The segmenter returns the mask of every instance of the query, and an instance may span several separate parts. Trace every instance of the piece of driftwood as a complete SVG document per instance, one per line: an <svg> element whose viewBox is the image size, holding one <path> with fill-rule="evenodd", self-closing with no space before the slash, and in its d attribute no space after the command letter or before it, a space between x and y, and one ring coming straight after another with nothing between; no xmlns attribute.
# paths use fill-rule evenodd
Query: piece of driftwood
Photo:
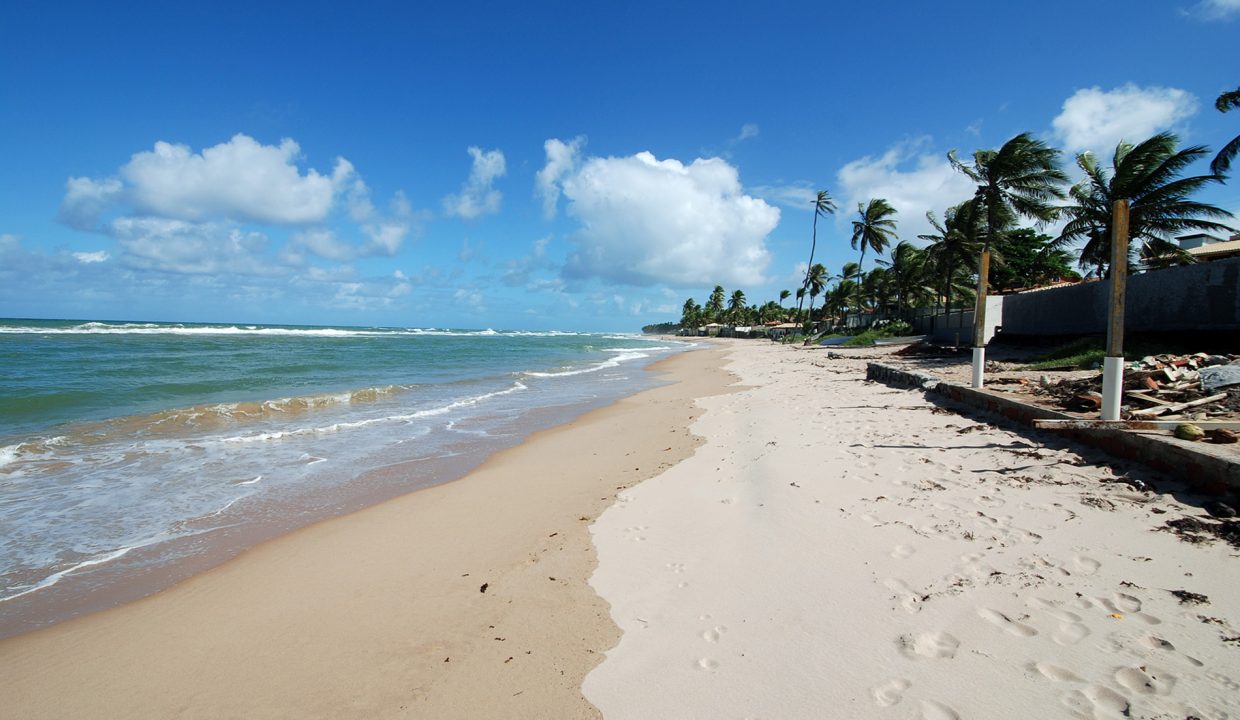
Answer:
<svg viewBox="0 0 1240 720"><path fill-rule="evenodd" d="M1240 429L1240 421L1221 421L1206 420L1202 421L1170 420L1126 420L1108 421L1088 419L1035 419L1033 423L1035 428L1049 430L1162 430L1173 429L1178 425L1187 422L1205 429Z"/></svg>
<svg viewBox="0 0 1240 720"><path fill-rule="evenodd" d="M1226 392L1186 402L1172 404L1138 410L1133 412L1132 415L1141 417L1162 415L1168 413L1175 413L1189 408L1196 407L1225 399L1229 396Z"/></svg>

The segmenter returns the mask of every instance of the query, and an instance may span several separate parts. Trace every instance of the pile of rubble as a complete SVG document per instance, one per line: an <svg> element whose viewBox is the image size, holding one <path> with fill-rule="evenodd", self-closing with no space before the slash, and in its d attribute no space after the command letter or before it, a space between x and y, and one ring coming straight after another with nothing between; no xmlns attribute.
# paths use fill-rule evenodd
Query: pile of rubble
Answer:
<svg viewBox="0 0 1240 720"><path fill-rule="evenodd" d="M1138 361L1127 363L1124 372L1122 412L1124 418L1134 420L1198 420L1235 418L1240 412L1240 355L1212 355L1199 353L1192 355L1166 355L1148 356ZM1103 377L1100 373L1089 378L1054 380L1044 374L1032 391L1036 394L1050 396L1065 409L1082 412L1095 412L1101 410Z"/></svg>

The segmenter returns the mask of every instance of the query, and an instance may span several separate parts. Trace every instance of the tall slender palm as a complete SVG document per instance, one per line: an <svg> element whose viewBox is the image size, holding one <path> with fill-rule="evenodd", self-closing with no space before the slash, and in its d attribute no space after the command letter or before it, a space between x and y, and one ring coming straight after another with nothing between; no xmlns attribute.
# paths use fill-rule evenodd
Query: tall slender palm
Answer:
<svg viewBox="0 0 1240 720"><path fill-rule="evenodd" d="M787 298L791 296L791 292L786 289L782 289L779 294L779 306L782 311L782 304Z"/></svg>
<svg viewBox="0 0 1240 720"><path fill-rule="evenodd" d="M736 289L732 294L728 302L728 313L734 323L743 315L746 305L746 296L742 290Z"/></svg>
<svg viewBox="0 0 1240 720"><path fill-rule="evenodd" d="M1077 155L1077 163L1086 177L1070 190L1070 204L1063 209L1069 219L1055 243L1062 244L1082 239L1086 241L1080 257L1081 268L1094 267L1101 275L1110 262L1112 214L1113 203L1121 198L1129 201L1129 235L1133 242L1129 258L1141 253L1144 245L1152 245L1145 253L1147 257L1169 260L1181 255L1171 243L1175 235L1190 230L1228 232L1230 228L1212 219L1230 218L1230 213L1212 205L1191 200L1191 196L1210 183L1223 182L1217 174L1180 177L1185 168L1209 152L1202 146L1192 146L1177 151L1178 138L1172 133L1160 133L1137 145L1120 142L1115 151L1110 172L1101 166L1090 152Z"/></svg>
<svg viewBox="0 0 1240 720"><path fill-rule="evenodd" d="M1056 218L1058 211L1051 201L1065 197L1062 187L1069 179L1058 167L1059 151L1034 138L1028 133L1022 133L1007 141L1001 148L975 151L972 164L966 164L958 159L954 150L948 153L949 162L978 186L974 196L984 213L984 233L983 255L989 252L1004 231L1010 227L1018 216L1029 217L1041 225ZM979 271L976 303L974 348L984 347L985 303L987 288L987 272Z"/></svg>
<svg viewBox="0 0 1240 720"><path fill-rule="evenodd" d="M858 203L858 219L851 222L853 230L850 242L853 249L860 249L860 258L858 264L858 273L863 266L866 250L871 249L877 254L883 252L897 236L896 231L895 210L884 198L871 199L867 204ZM858 311L862 305L860 294L857 299ZM858 292L864 283L858 282Z"/></svg>
<svg viewBox="0 0 1240 720"><path fill-rule="evenodd" d="M816 225L818 218L835 212L837 206L827 190L817 192L814 202L813 234L810 257L807 266L806 276L802 286L802 290L807 290L810 282L809 278L810 270L814 264L814 258L816 250ZM798 299L798 315L800 314L803 292Z"/></svg>
<svg viewBox="0 0 1240 720"><path fill-rule="evenodd" d="M1240 134L1227 143L1219 152L1210 165L1211 172L1217 175L1224 175L1229 171L1231 162L1240 150ZM1215 106L1218 111L1225 113L1232 109L1240 108L1240 86L1235 90L1222 93L1217 99Z"/></svg>

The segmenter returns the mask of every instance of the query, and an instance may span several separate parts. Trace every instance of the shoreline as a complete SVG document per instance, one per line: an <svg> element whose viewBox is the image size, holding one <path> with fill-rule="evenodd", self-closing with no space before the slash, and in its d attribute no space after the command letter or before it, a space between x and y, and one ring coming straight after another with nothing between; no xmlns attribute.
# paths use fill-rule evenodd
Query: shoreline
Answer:
<svg viewBox="0 0 1240 720"><path fill-rule="evenodd" d="M212 523L189 533L118 548L107 560L86 562L66 572L47 585L0 600L0 641L151 596L232 560L252 548L326 520L347 515L429 487L459 480L483 465L489 457L521 443L535 433L559 426L594 410L614 403L618 398L599 397L562 404L532 406L483 444L461 441L457 446L446 446L447 454L409 459L393 459L363 470L350 481L319 493L288 493L278 496L239 497L228 504L247 501L221 518L222 511L176 522L185 529L199 523ZM636 368L645 389L658 386L656 360Z"/></svg>
<svg viewBox="0 0 1240 720"><path fill-rule="evenodd" d="M619 636L605 605L586 584L596 562L587 526L623 490L690 456L700 441L686 430L698 398L726 391L734 378L720 369L722 350L701 347L648 366L669 382L588 412L564 424L534 432L517 445L497 452L461 479L409 493L341 517L324 520L255 546L214 568L146 598L0 641L0 661L8 669L0 683L8 708L22 717L85 716L100 713L139 717L398 716L477 717L500 710L510 716L596 717L597 713L580 694L581 680Z"/></svg>

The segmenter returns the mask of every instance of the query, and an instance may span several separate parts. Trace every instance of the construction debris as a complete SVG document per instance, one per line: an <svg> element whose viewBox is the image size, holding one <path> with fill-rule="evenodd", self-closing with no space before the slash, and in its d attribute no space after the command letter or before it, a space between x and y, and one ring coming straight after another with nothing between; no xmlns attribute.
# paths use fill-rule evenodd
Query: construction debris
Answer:
<svg viewBox="0 0 1240 720"><path fill-rule="evenodd" d="M1212 355L1199 353L1192 355L1166 355L1148 356L1126 365L1123 381L1122 417L1131 420L1157 419L1164 420L1203 420L1232 418L1240 412L1240 355ZM1050 396L1059 406L1071 411L1090 413L1097 412L1102 404L1102 373L1090 377L1055 381L1044 375L1029 388L1033 394ZM1227 442L1225 437L1214 442Z"/></svg>

